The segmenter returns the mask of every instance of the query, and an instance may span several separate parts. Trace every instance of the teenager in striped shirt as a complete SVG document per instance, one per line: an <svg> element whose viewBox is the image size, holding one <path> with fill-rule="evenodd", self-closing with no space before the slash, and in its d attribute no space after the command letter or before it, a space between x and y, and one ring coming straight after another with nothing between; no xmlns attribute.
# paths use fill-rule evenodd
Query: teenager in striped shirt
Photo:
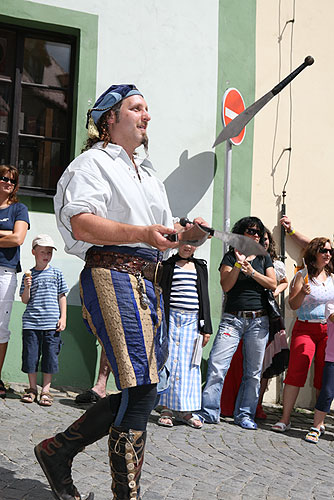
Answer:
<svg viewBox="0 0 334 500"><path fill-rule="evenodd" d="M179 246L179 253L173 256L163 263L163 276L161 284L163 291L165 312L169 336L169 356L168 365L170 372L170 383L168 391L160 396L160 403L163 407L157 424L169 427L173 425L173 415L177 420L195 428L202 428L202 421L194 413L201 408L201 374L200 370L201 348L206 345L212 332L209 297L208 292L208 275L206 261L192 257L196 248L185 243ZM197 356L195 355L196 345L199 351Z"/></svg>

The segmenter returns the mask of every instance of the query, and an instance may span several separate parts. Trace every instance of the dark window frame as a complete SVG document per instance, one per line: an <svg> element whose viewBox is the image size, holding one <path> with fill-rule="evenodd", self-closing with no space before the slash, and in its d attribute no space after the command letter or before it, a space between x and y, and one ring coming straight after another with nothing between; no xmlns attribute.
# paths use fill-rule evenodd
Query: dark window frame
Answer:
<svg viewBox="0 0 334 500"><path fill-rule="evenodd" d="M75 88L77 52L78 43L76 36L44 29L29 28L0 22L0 29L15 32L16 36L15 61L14 73L12 78L4 78L0 77L0 83L8 83L12 85L12 95L10 105L11 112L9 117L8 128L8 132L0 131L0 137L6 137L9 142L9 163L18 167L20 139L25 138L40 141L46 140L52 143L59 143L64 144L65 150L64 159L65 157L64 165L61 165L63 172L71 160L72 133L73 131L73 116L75 96ZM19 130L19 121L22 99L22 91L27 88L36 88L44 90L49 90L66 91L68 99L67 102L67 124L65 138L50 137L43 135L27 134ZM68 87L61 87L36 83L25 82L22 80L23 70L24 44L25 38L32 38L44 40L51 42L65 43L71 45L71 53L69 73L69 82ZM19 194L40 197L53 197L56 189L33 186L31 187L24 187L19 189Z"/></svg>

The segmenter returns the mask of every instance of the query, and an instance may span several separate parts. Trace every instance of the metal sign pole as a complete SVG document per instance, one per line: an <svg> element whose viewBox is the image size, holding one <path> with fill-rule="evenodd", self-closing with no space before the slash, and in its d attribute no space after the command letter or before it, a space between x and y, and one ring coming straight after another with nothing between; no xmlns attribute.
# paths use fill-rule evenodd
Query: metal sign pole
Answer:
<svg viewBox="0 0 334 500"><path fill-rule="evenodd" d="M232 144L230 140L227 140L226 143L225 169L224 178L224 231L229 232L230 230L230 219L231 183L232 158ZM227 252L228 248L227 243L223 243L223 256Z"/></svg>
<svg viewBox="0 0 334 500"><path fill-rule="evenodd" d="M285 264L286 255L285 254L285 240L286 236L284 227L282 225L281 227L281 242L280 240L281 245L280 260ZM280 295L280 303L281 313L284 320L285 317L285 303L284 290ZM283 191L282 194L281 216L282 217L286 215L286 206L285 201L286 191Z"/></svg>

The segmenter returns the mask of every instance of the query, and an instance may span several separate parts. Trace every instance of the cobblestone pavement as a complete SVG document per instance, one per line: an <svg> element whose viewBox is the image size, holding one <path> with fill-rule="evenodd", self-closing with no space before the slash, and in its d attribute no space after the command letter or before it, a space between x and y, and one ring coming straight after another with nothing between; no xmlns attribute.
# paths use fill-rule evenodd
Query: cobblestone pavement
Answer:
<svg viewBox="0 0 334 500"><path fill-rule="evenodd" d="M299 500L334 498L334 417L328 416L326 432L317 445L306 443L303 438L312 423L312 412L298 411L292 415L293 429L283 435L270 431L270 425L277 421L280 414L279 408L267 406L268 420L260 422L258 431L244 430L233 424L231 419L222 419L219 425L205 425L201 431L179 424L170 429L156 425L157 413L153 412L150 418L144 468L141 481L143 500L244 500L253 499L284 500L288 499ZM0 400L0 500L53 500L46 480L33 454L33 448L36 443L62 430L85 411L74 404L73 398L74 394L56 391L54 405L45 409L36 404L22 404L17 391L24 389L17 387L5 400ZM110 480L106 437L86 449L75 458L73 468L74 481L83 495L94 490L96 500L111 500Z"/></svg>

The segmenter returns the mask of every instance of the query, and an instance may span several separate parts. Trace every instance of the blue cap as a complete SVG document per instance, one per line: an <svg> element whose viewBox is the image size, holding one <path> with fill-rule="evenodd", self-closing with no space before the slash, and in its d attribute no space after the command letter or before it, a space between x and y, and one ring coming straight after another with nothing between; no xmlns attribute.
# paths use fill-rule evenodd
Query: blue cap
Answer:
<svg viewBox="0 0 334 500"><path fill-rule="evenodd" d="M142 93L137 89L135 85L131 84L121 84L119 85L113 85L106 90L96 101L93 108L88 111L87 115L87 119L86 128L88 128L88 123L90 115L96 125L102 114L109 110L116 104L122 100L132 95L142 95Z"/></svg>

